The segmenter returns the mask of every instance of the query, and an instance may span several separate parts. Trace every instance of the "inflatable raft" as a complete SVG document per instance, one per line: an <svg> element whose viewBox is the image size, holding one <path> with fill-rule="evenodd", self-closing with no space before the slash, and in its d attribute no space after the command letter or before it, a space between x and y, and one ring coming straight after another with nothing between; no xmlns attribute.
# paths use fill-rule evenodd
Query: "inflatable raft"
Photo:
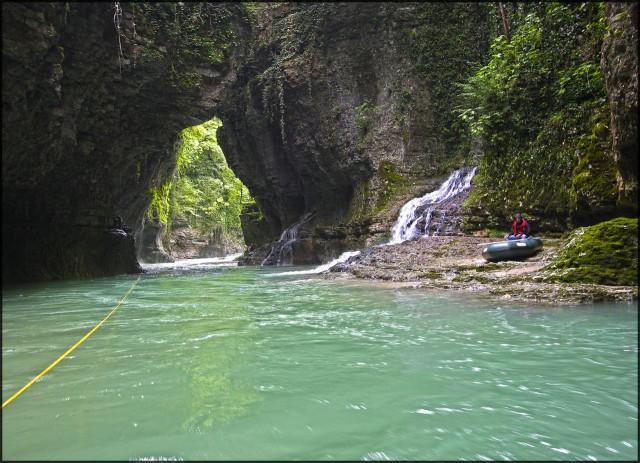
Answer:
<svg viewBox="0 0 640 463"><path fill-rule="evenodd" d="M495 262L505 260L517 260L526 258L533 255L542 249L542 239L539 237L532 237L525 239L513 240L490 243L482 250L482 257L489 262Z"/></svg>

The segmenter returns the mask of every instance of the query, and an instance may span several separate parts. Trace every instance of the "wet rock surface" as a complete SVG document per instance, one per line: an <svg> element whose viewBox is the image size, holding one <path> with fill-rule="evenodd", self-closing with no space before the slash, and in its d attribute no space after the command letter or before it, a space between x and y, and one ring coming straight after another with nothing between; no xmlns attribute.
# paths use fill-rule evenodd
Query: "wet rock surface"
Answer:
<svg viewBox="0 0 640 463"><path fill-rule="evenodd" d="M637 300L638 286L609 286L593 284L567 283L543 283L540 273L552 260L564 243L562 239L543 238L543 249L535 255L520 261L486 262L481 255L482 249L488 243L501 240L494 238L463 236L430 236L414 241L406 241L397 245L372 247L362 251L360 255L353 257L346 262L335 266L324 273L328 278L341 279L358 279L387 282L392 285L407 286L416 288L458 290L480 294L500 300L524 300L556 305L575 304L610 301L626 301Z"/></svg>
<svg viewBox="0 0 640 463"><path fill-rule="evenodd" d="M601 64L611 106L611 128L613 143L613 155L620 173L619 186L619 201L637 212L638 186L638 73L638 4L634 2L606 2L605 7L605 20L611 31L604 40Z"/></svg>

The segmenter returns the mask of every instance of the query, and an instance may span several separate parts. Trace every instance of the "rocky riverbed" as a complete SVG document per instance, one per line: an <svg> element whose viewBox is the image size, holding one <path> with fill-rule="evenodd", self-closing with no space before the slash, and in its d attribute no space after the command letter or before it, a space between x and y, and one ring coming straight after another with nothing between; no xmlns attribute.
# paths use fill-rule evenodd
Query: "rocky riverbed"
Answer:
<svg viewBox="0 0 640 463"><path fill-rule="evenodd" d="M545 283L543 269L549 264L564 243L563 239L543 239L543 249L535 255L524 260L489 263L482 258L481 253L484 246L500 239L481 237L426 236L416 241L408 241L395 245L370 247L343 263L334 266L325 273L328 278L357 279L388 282L389 284L422 288L457 290L480 293L503 300L526 300L552 304L575 304L610 301L626 301L637 300L638 286L614 286L574 283Z"/></svg>

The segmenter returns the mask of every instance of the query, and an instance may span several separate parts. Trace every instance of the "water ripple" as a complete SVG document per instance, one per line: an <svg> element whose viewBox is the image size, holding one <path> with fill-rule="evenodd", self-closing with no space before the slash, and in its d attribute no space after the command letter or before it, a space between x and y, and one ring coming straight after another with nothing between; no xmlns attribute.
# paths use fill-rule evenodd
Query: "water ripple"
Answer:
<svg viewBox="0 0 640 463"><path fill-rule="evenodd" d="M161 458L187 460L318 459L359 460L608 460L636 460L637 454L637 306L610 305L552 308L500 303L441 292L436 294L353 282L327 282L318 277L301 279L295 275L268 276L280 269L255 269L230 266L209 271L147 273L120 309L92 337L3 411L3 455L10 459L101 459L154 461ZM108 313L132 284L131 277L15 288L3 291L3 398L7 398L65 351Z"/></svg>

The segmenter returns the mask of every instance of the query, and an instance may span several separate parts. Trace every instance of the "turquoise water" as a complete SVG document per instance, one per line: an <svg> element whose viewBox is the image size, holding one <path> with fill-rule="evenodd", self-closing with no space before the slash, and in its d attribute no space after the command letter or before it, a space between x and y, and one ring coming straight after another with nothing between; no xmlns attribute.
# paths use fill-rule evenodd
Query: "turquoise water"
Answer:
<svg viewBox="0 0 640 463"><path fill-rule="evenodd" d="M196 267L149 266L155 272L143 276L123 304L99 329L51 371L2 410L2 460L249 460L486 460L635 460L638 456L638 305L630 303L553 307L495 301L462 293L387 287L381 284L324 280L320 275L288 274L289 268L250 268L214 264ZM137 277L121 277L3 287L2 336L2 395L3 403L89 332L117 305Z"/></svg>

